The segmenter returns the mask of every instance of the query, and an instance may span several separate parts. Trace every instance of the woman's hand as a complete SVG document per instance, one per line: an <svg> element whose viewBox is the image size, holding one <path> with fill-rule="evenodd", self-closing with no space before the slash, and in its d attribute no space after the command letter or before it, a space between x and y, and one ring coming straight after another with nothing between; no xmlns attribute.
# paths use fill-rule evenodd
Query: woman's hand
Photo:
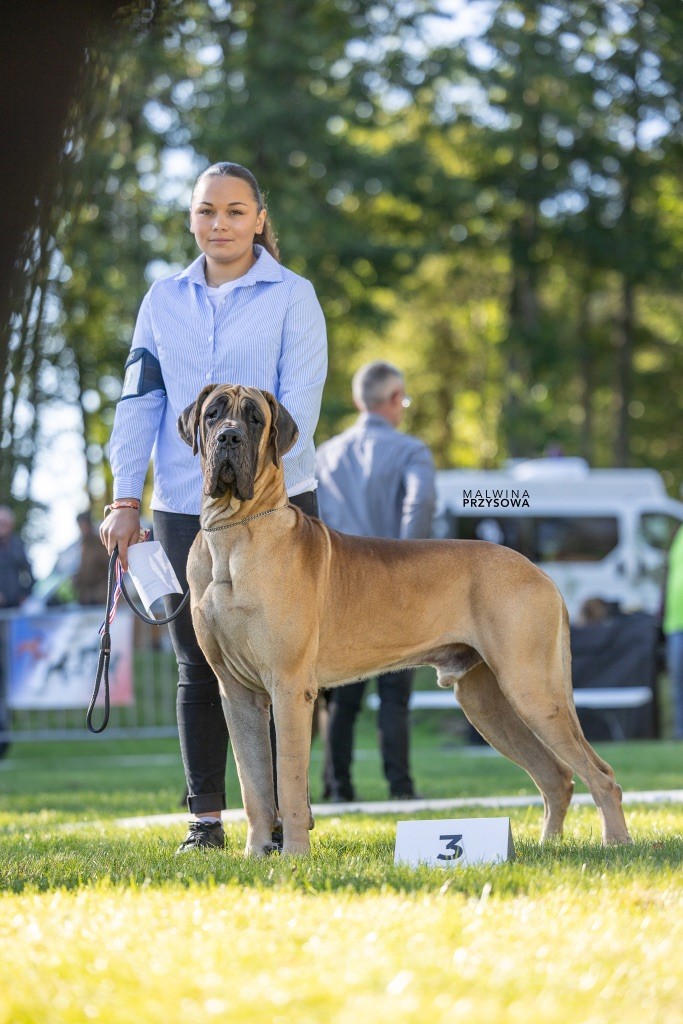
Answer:
<svg viewBox="0 0 683 1024"><path fill-rule="evenodd" d="M138 510L131 508L121 508L112 510L102 523L100 527L100 538L110 555L118 544L118 552L124 572L128 570L127 551L129 545L138 543L140 536L140 515Z"/></svg>

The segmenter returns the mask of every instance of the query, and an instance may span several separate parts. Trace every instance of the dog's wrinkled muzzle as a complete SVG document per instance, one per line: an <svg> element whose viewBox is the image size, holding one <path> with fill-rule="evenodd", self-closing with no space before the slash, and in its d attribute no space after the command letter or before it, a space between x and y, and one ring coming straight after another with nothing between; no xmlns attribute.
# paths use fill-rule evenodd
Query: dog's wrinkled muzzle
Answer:
<svg viewBox="0 0 683 1024"><path fill-rule="evenodd" d="M249 447L244 433L238 428L231 427L222 429L211 441L206 455L204 471L205 485L205 494L215 499L234 494L240 501L251 500L254 492L254 472L250 456Z"/></svg>

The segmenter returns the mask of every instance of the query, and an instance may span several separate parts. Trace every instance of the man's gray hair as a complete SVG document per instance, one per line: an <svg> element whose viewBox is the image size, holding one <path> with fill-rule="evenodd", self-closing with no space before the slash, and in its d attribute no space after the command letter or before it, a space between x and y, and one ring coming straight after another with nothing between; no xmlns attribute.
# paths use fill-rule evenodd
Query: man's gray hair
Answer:
<svg viewBox="0 0 683 1024"><path fill-rule="evenodd" d="M352 392L355 403L364 410L372 410L389 398L393 389L399 384L403 384L404 380L403 373L395 366L383 361L375 361L361 367L355 374L352 381Z"/></svg>

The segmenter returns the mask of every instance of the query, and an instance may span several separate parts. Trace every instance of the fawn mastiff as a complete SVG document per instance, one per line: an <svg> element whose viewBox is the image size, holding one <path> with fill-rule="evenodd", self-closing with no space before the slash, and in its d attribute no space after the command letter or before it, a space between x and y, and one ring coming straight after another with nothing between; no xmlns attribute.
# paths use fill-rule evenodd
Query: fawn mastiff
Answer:
<svg viewBox="0 0 683 1024"><path fill-rule="evenodd" d="M543 838L560 835L572 794L574 773L587 785L601 815L603 843L630 843L614 773L585 740L572 697L568 619L563 600L551 580L523 556L505 547L478 541L404 541L350 537L334 531L288 504L281 458L297 441L297 427L287 410L268 392L229 384L206 387L178 419L179 435L201 456L203 472L201 527L187 560L193 620L198 640L219 681L248 821L247 853L258 856L273 851L271 832L279 812L283 825L283 853L307 854L312 823L307 793L312 712L318 688L339 685L390 669L429 664L437 669L439 686L453 687L465 715L492 746L525 769L541 791L544 803ZM278 807L274 791L269 726L271 704L277 733Z"/></svg>

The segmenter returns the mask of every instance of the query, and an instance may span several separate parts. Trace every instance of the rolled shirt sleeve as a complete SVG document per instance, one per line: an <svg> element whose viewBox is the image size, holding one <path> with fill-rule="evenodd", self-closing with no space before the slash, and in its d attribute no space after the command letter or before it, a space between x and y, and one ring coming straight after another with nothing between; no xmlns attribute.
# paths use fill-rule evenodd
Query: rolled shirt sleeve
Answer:
<svg viewBox="0 0 683 1024"><path fill-rule="evenodd" d="M435 469L431 452L425 446L421 446L411 454L404 473L404 494L401 513L400 539L421 539L430 537L436 497L435 484Z"/></svg>

